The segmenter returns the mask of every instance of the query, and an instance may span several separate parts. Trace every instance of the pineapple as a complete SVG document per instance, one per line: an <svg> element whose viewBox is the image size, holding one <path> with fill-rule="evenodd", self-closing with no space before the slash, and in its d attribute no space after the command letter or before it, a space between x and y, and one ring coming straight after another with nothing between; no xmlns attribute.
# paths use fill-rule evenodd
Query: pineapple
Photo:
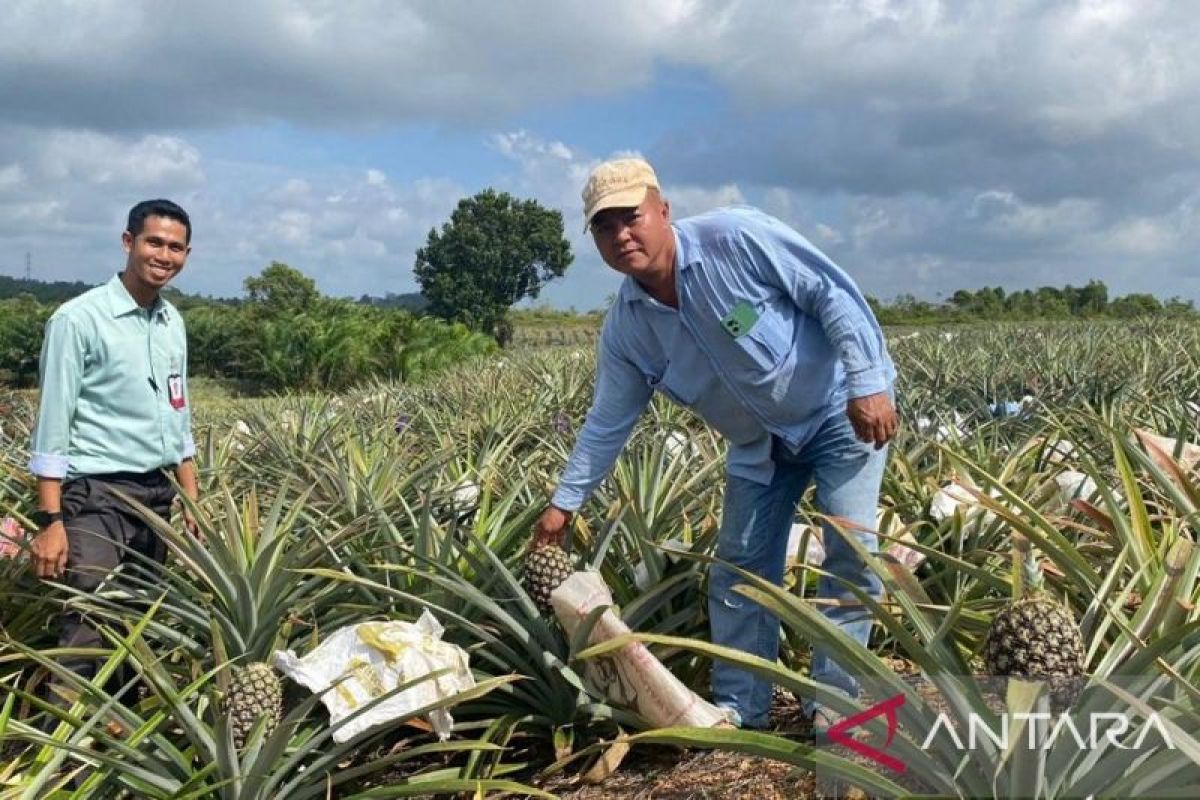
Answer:
<svg viewBox="0 0 1200 800"><path fill-rule="evenodd" d="M1014 594L1016 599L995 615L985 637L983 656L989 675L1046 681L1056 702L1064 704L1070 700L1072 683L1083 674L1085 651L1080 631L1070 610L1043 591L1042 573L1035 554L1026 538L1017 536L1014 543Z"/></svg>
<svg viewBox="0 0 1200 800"><path fill-rule="evenodd" d="M264 716L267 720L264 735L269 736L282 718L282 689L278 674L270 665L262 662L254 662L240 668L235 668L225 703L225 711L229 715L236 747L242 748L258 720Z"/></svg>
<svg viewBox="0 0 1200 800"><path fill-rule="evenodd" d="M551 611L550 594L575 571L569 555L564 549L557 545L550 544L537 547L528 553L524 562L526 590L542 610L547 612Z"/></svg>

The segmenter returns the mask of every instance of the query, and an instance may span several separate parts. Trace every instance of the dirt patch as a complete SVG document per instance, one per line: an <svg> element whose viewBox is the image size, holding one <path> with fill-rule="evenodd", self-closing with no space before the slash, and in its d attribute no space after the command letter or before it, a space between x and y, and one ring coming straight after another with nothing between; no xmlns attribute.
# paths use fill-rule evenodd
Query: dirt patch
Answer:
<svg viewBox="0 0 1200 800"><path fill-rule="evenodd" d="M669 751L664 748L655 754L642 756L635 762L624 766L601 785L572 788L568 786L546 786L546 790L557 794L565 800L681 800L693 798L753 798L760 800L806 799L816 797L813 772L775 761L729 752L693 752Z"/></svg>
<svg viewBox="0 0 1200 800"><path fill-rule="evenodd" d="M541 787L567 800L679 800L698 798L728 800L751 798L758 800L804 800L817 797L815 777L810 770L760 757L725 751L690 751L673 747L649 746L636 749L626 758L618 771L599 785L580 785L578 776ZM771 711L772 730L811 743L811 722L803 713L800 702L787 692L776 692Z"/></svg>

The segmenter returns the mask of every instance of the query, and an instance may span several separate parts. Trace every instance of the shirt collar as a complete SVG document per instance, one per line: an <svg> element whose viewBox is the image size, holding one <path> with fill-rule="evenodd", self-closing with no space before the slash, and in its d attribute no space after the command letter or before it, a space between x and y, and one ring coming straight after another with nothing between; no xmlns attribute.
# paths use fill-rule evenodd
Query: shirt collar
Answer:
<svg viewBox="0 0 1200 800"><path fill-rule="evenodd" d="M640 302L646 302L651 299L649 295L639 283L633 277L626 275L623 280L621 293L623 302L627 303Z"/></svg>
<svg viewBox="0 0 1200 800"><path fill-rule="evenodd" d="M107 284L107 289L110 308L113 317L117 318L142 309L126 288L121 279L121 273L117 273ZM151 309L160 319L166 320L168 315L167 308L161 297L158 297Z"/></svg>

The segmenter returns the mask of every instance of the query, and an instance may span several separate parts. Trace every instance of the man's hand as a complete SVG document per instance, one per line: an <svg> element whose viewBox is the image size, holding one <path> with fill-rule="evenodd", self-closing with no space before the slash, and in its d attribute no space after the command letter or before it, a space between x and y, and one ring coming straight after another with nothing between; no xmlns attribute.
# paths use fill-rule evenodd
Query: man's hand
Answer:
<svg viewBox="0 0 1200 800"><path fill-rule="evenodd" d="M199 499L198 481L194 459L189 458L182 461L176 469L176 478L183 495L194 503ZM186 502L182 497L176 499L180 504L181 511L185 528L193 537L202 542L204 538L200 529Z"/></svg>
<svg viewBox="0 0 1200 800"><path fill-rule="evenodd" d="M68 552L68 541L65 527L62 522L54 522L35 536L31 544L31 561L35 574L40 578L58 578L64 573Z"/></svg>
<svg viewBox="0 0 1200 800"><path fill-rule="evenodd" d="M561 547L564 543L566 529L573 515L568 512L551 505L544 510L535 524L530 544L530 549L535 549L544 545L553 544Z"/></svg>
<svg viewBox="0 0 1200 800"><path fill-rule="evenodd" d="M202 543L204 542L204 537L195 518L185 505L182 511L183 522L186 530L193 537Z"/></svg>
<svg viewBox="0 0 1200 800"><path fill-rule="evenodd" d="M847 415L858 438L865 443L873 443L876 449L880 449L894 437L899 427L899 420L888 393L882 392L872 395L850 399L847 404Z"/></svg>

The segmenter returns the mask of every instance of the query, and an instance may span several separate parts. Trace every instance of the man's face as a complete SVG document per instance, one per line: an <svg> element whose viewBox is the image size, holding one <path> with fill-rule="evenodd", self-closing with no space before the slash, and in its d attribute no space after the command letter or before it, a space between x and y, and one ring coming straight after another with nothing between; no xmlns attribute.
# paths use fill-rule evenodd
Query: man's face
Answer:
<svg viewBox="0 0 1200 800"><path fill-rule="evenodd" d="M174 219L158 216L150 216L145 219L143 229L134 237L126 230L121 238L127 255L126 271L129 279L137 285L156 291L166 286L183 268L190 250L186 240L187 230L184 224Z"/></svg>
<svg viewBox="0 0 1200 800"><path fill-rule="evenodd" d="M590 227L596 245L604 261L613 269L636 278L648 276L673 266L669 261L673 232L670 226L669 204L654 192L650 192L639 206L632 208L612 208L601 211L593 218Z"/></svg>

